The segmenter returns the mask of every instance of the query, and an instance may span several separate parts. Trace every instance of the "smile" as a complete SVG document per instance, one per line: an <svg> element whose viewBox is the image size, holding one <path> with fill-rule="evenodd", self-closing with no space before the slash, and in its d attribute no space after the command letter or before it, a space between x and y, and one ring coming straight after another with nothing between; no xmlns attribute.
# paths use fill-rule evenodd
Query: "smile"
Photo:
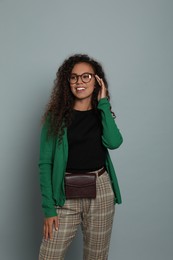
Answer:
<svg viewBox="0 0 173 260"><path fill-rule="evenodd" d="M77 87L76 90L79 91L85 90L85 88L83 87Z"/></svg>

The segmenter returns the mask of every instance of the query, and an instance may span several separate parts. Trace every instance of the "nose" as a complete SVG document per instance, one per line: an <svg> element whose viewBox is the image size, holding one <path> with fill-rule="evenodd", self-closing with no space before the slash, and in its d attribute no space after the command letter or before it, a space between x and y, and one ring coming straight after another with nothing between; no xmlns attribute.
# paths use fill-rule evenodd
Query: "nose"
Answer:
<svg viewBox="0 0 173 260"><path fill-rule="evenodd" d="M83 83L80 75L79 76L78 74L76 83L78 84Z"/></svg>

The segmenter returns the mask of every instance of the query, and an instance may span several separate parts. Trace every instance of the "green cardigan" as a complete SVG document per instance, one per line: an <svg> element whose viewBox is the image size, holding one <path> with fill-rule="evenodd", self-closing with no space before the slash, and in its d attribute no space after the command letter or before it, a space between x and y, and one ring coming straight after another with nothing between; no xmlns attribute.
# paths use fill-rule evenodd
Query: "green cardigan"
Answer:
<svg viewBox="0 0 173 260"><path fill-rule="evenodd" d="M47 138L48 125L48 121L42 126L40 145L39 174L40 172L40 183L42 198L42 206L45 217L52 217L57 215L55 206L63 206L66 200L64 188L64 174L65 174L68 155L68 148L67 131L66 127L61 144L58 143L58 138ZM102 142L105 147L109 149L114 149L118 148L121 144L123 140L122 136L117 127L114 119L110 111L110 104L107 98L102 98L98 103L98 109L101 113L101 118L103 129ZM115 196L115 203L121 204L121 196L115 172L108 150L107 149L106 164L105 162L106 168L111 180L112 186Z"/></svg>

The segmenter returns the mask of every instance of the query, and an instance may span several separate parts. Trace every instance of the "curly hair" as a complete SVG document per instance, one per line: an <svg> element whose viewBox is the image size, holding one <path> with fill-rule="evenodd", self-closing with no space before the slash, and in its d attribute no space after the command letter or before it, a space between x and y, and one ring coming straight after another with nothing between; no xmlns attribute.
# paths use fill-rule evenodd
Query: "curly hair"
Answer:
<svg viewBox="0 0 173 260"><path fill-rule="evenodd" d="M50 99L45 112L42 119L43 124L49 118L49 123L48 136L54 136L52 137L58 136L61 142L64 132L64 128L69 126L71 122L72 114L75 98L72 93L70 89L70 84L68 79L69 79L71 72L75 64L83 62L87 63L91 65L93 69L95 74L102 78L105 84L107 91L107 97L109 101L110 99L108 88L108 84L102 67L100 63L96 61L92 58L85 54L76 54L71 56L62 63L58 70L56 74L56 78L54 81L54 85ZM97 106L98 102L97 98L100 87L97 81L95 83L95 88L92 96L91 103L93 109L97 112Z"/></svg>

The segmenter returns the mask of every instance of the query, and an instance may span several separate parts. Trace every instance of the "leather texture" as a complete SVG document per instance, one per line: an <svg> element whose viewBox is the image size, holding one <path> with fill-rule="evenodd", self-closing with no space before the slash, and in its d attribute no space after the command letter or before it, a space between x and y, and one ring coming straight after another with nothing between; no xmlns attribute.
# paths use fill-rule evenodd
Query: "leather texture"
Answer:
<svg viewBox="0 0 173 260"><path fill-rule="evenodd" d="M65 189L66 199L86 198L96 198L96 173L66 173L65 178Z"/></svg>

